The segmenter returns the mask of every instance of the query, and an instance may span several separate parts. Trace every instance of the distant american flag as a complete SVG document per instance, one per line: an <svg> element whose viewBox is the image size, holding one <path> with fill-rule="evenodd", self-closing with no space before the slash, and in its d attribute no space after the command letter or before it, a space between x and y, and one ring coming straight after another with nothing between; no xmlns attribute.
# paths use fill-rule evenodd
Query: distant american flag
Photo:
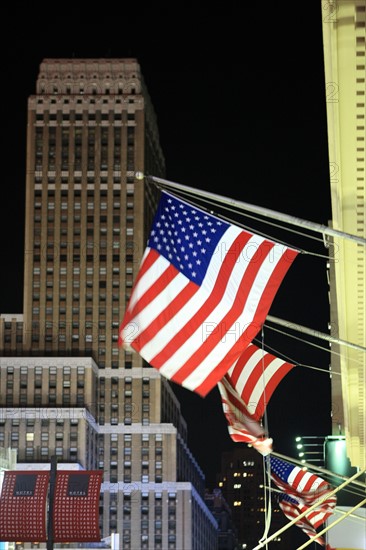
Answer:
<svg viewBox="0 0 366 550"><path fill-rule="evenodd" d="M203 396L207 394L228 371L261 328L277 291L287 271L297 255L297 251L245 231L177 198L163 191L150 235L128 306L120 326L119 345L136 351L151 365L159 370L163 376Z"/></svg>
<svg viewBox="0 0 366 550"><path fill-rule="evenodd" d="M290 463L270 455L270 461L271 477L277 486L284 494L280 496L279 505L286 516L291 520L296 518L332 491L331 487L324 479ZM333 513L336 503L336 495L331 495L296 523L309 537L313 537L317 534L316 529L326 521ZM322 537L318 537L316 540L321 546L325 544Z"/></svg>

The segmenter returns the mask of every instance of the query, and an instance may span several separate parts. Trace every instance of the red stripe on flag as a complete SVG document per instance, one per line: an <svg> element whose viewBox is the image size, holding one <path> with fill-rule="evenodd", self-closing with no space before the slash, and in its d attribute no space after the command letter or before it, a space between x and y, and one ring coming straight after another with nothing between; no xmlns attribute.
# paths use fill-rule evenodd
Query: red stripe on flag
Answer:
<svg viewBox="0 0 366 550"><path fill-rule="evenodd" d="M257 352L258 348L253 345L249 345L243 352L236 363L230 376L231 381L233 386L235 387L241 374L244 367L249 361L253 354Z"/></svg>
<svg viewBox="0 0 366 550"><path fill-rule="evenodd" d="M259 380L263 378L265 370L269 363L271 363L274 358L264 352L259 359L248 378L241 394L242 398L249 407L249 405L253 406L251 397L254 390ZM258 402L255 407L258 408Z"/></svg>
<svg viewBox="0 0 366 550"><path fill-rule="evenodd" d="M195 283L189 282L184 288L153 321L146 329L141 332L132 344L132 346L136 351L140 351L174 316L178 312L182 309L182 308L194 295L200 288ZM154 364L155 368L160 368L155 364Z"/></svg>
<svg viewBox="0 0 366 550"><path fill-rule="evenodd" d="M251 415L257 420L260 420L273 393L283 378L294 366L294 365L278 358L271 354L259 348L253 344L249 344L243 352L233 367L226 376L231 385L242 399ZM258 358L253 358L256 353ZM258 395L259 388L262 392ZM276 365L272 366L275 360Z"/></svg>
<svg viewBox="0 0 366 550"><path fill-rule="evenodd" d="M254 418L258 420L263 416L267 406L274 392L279 384L287 373L294 368L294 365L289 363L285 362L280 369L275 372L271 378L267 381L261 397L258 402L255 412L253 414Z"/></svg>

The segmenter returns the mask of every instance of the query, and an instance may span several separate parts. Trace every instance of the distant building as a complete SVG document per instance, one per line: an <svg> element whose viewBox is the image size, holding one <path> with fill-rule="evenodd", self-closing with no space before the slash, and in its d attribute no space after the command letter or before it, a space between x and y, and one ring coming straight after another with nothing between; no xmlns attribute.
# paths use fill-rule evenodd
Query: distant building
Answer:
<svg viewBox="0 0 366 550"><path fill-rule="evenodd" d="M238 448L233 450L222 453L221 464L221 471L217 478L217 484L232 511L232 518L238 532L239 548L249 550L256 546L262 537L265 530L265 521L268 504L263 486L265 481L262 455L252 448L242 447L238 443ZM271 508L271 517L269 534L272 534L289 522L277 504L275 491L272 495ZM271 541L271 547L281 550L294 550L294 536L293 529L299 529L294 527L286 530Z"/></svg>
<svg viewBox="0 0 366 550"><path fill-rule="evenodd" d="M221 490L217 488L210 492L207 489L205 495L205 502L218 524L218 550L239 550L237 530L232 520L232 513L231 509L224 498Z"/></svg>
<svg viewBox="0 0 366 550"><path fill-rule="evenodd" d="M138 270L157 201L157 189L134 176L138 171L164 177L165 167L155 114L137 60L129 59L44 59L40 66L35 93L28 100L24 293L23 315L2 314L0 320L0 445L17 450L18 462L25 464L45 462L55 455L60 463L75 463L86 469L99 468L104 471L100 505L101 534L103 538L118 534L119 546L125 550L161 549L168 550L217 550L217 523L204 501L205 476L187 446L187 431L178 400L167 380L135 354L118 348L118 330Z"/></svg>

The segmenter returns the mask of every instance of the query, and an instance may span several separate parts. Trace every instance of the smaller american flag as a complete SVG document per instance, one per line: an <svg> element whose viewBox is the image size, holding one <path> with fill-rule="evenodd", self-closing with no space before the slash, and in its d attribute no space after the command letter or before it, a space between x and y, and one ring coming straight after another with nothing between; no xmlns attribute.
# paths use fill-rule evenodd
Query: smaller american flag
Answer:
<svg viewBox="0 0 366 550"><path fill-rule="evenodd" d="M225 377L235 393L244 402L247 409L255 420L259 421L264 414L267 405L273 393L283 378L295 365L287 362L261 349L253 344L249 344L232 367L230 367Z"/></svg>
<svg viewBox="0 0 366 550"><path fill-rule="evenodd" d="M253 344L249 344L234 364L217 384L221 397L224 414L228 422L228 430L231 438L236 442L246 442L251 444L260 452L265 455L272 451L272 439L264 439L264 431L259 422L264 413L267 403L282 378L295 366L266 352Z"/></svg>
<svg viewBox="0 0 366 550"><path fill-rule="evenodd" d="M238 442L245 442L250 444L262 454L265 455L272 451L272 439L265 438L265 433L263 428L259 423L249 412L244 402L231 385L227 377L224 377L217 385L221 396L223 411L227 421L229 434L233 441Z"/></svg>
<svg viewBox="0 0 366 550"><path fill-rule="evenodd" d="M279 501L279 505L286 517L292 520L299 516L327 495L332 492L331 486L324 480L320 477L290 463L270 455L270 462L271 478L282 492ZM330 495L324 501L298 521L296 525L302 529L310 538L317 535L316 529L326 521L333 513L336 503L336 495ZM316 540L321 546L325 544L322 537L318 537Z"/></svg>

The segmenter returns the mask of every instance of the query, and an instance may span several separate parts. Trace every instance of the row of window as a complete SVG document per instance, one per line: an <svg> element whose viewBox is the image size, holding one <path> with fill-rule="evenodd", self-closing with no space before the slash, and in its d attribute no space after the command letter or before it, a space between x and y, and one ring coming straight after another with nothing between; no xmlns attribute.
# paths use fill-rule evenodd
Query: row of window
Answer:
<svg viewBox="0 0 366 550"><path fill-rule="evenodd" d="M115 294L107 295L103 293L98 296L98 300L101 302L107 301L107 299L112 298L113 301L119 300L119 294ZM80 300L80 296L79 292L73 291L72 295L68 297L77 302ZM93 300L93 294L88 292L84 295L85 301L89 302ZM58 297L60 301L64 301L68 298L62 289ZM46 301L52 301L54 296L52 293L47 291L46 296ZM40 300L40 296L39 292L34 291L33 296L33 300L37 301ZM113 286L119 286L118 284ZM65 287L60 287L63 288ZM98 287L101 288L103 287Z"/></svg>
<svg viewBox="0 0 366 550"><path fill-rule="evenodd" d="M47 332L47 330L61 329L77 329L80 327L87 329L105 329L107 328L118 329L120 325L120 320L114 320L107 326L106 321L100 320L96 322L89 320L84 323L80 323L79 320L65 321L61 321L54 322L50 320L46 320L43 326L44 327L40 327L40 323L35 321L32 325L32 329L35 331L42 331Z"/></svg>
<svg viewBox="0 0 366 550"><path fill-rule="evenodd" d="M35 434L31 432L25 433L25 439L27 448L31 448L35 440ZM47 445L49 440L49 432L42 432L41 437L42 445ZM56 442L62 442L64 439L64 432L57 432L54 434ZM78 440L78 436L77 432L69 433L69 440L74 442ZM19 441L19 432L11 432L11 441ZM5 440L5 433L0 431L0 442ZM46 447L43 448L46 449Z"/></svg>
<svg viewBox="0 0 366 550"><path fill-rule="evenodd" d="M81 189L61 189L57 194L62 198L66 197L68 198L72 197L74 200L79 198L85 194L88 201L98 196L102 200L110 196L113 196L113 200L118 200L121 196L121 190L111 190L101 189L96 192L89 189L82 193ZM126 189L127 203L127 208L133 208L133 203L131 200L134 194L134 184L129 184ZM35 190L34 195L36 201L42 198L43 191L39 190ZM47 190L47 200L54 198L56 194L54 190Z"/></svg>
<svg viewBox="0 0 366 550"><path fill-rule="evenodd" d="M78 222L77 223L76 227L80 227L81 218L79 214L73 216L69 218L66 214L61 214L59 217L60 222L67 225L61 225L61 229L65 229L67 226L68 219ZM113 223L119 223L121 219L119 215L113 215L113 218L109 215L99 214L98 220L101 224L105 224L109 221L113 221ZM88 224L93 224L96 222L96 218L94 214L92 214L82 219ZM40 214L36 214L38 225L36 226L39 230L40 226L39 224L42 219L45 220ZM103 225L99 228L101 233L103 233L102 229L108 230L107 225ZM118 226L113 229L115 229L114 234L120 234L120 229ZM51 218L55 218L53 214L51 215L47 215L47 221ZM132 223L133 219L127 219L127 223ZM89 225L86 227L90 230L93 226ZM55 229L51 227L48 227L47 230ZM38 233L34 232L35 236ZM61 234L65 234L62 231Z"/></svg>
<svg viewBox="0 0 366 550"><path fill-rule="evenodd" d="M43 159L39 159L35 166L35 183L42 183L43 170L47 172L48 183L56 183L56 171L60 170L63 172L83 172L83 165L81 157L76 157L72 163L67 159L61 162L50 162L49 160L46 167L39 162ZM88 159L86 166L87 174L87 183L94 183L96 178L95 170L97 166L101 172L106 172L111 168L113 172L113 183L121 183L121 177L122 165L116 157L111 164L105 159L101 159L99 164L95 162L95 158L92 159ZM131 158L126 165L126 170L130 172L134 170L133 160ZM75 183L81 183L81 180L77 180L78 175L75 175ZM68 183L69 179L63 174L66 179L60 183ZM100 178L101 183L108 183L108 178L102 181L102 177Z"/></svg>
<svg viewBox="0 0 366 550"><path fill-rule="evenodd" d="M55 366L46 367L51 377L53 375L56 376L58 371L60 373L60 369ZM35 366L34 371L35 375L44 376L44 367L40 366ZM62 370L64 376L71 376L71 367L65 365ZM83 376L85 373L85 367L81 366L78 366L76 371L78 375ZM7 366L7 376L14 376L14 366ZM20 374L28 374L28 366L23 366L25 367L20 367Z"/></svg>
<svg viewBox="0 0 366 550"><path fill-rule="evenodd" d="M104 307L99 306L99 308L95 307L96 308L90 307L80 307L74 306L69 310L74 316L78 316L83 311L85 315L90 316L94 315L98 312L102 316L106 315L107 309ZM63 306L58 307L57 311L53 306L47 306L44 311L46 315L51 316L56 310L59 315L66 315L67 311L67 308ZM40 307L36 306L32 310L33 315L37 318L40 314ZM112 314L115 315L121 314L119 308L112 308Z"/></svg>
<svg viewBox="0 0 366 550"><path fill-rule="evenodd" d="M55 210L55 203L51 201L47 201L47 205L46 205L49 210ZM75 200L72 207L76 210L81 210L81 203ZM61 210L68 210L69 206L69 202L61 202ZM94 210L95 202L87 202L86 206L88 210ZM99 206L101 210L106 210L108 206L106 202L100 202ZM35 210L42 208L42 204L39 200L34 203ZM119 209L121 205L121 202L113 201L113 209Z"/></svg>
<svg viewBox="0 0 366 550"><path fill-rule="evenodd" d="M56 99L51 97L51 98L44 99L38 96L37 100L37 104L42 104L47 103L54 104L62 102L64 104L70 104L70 100L66 98L60 98ZM77 98L72 101L72 103L81 104L86 102L88 105L96 103L95 99L89 98L87 100L79 98ZM102 99L97 102L104 104L109 104L112 100L114 104L120 104L125 101L118 98L114 98L112 99ZM134 103L134 99L130 98L127 100L130 104ZM86 77L80 74L78 78L82 79ZM72 74L68 75L67 74L67 78L72 78ZM58 75L53 75L55 79L59 78ZM96 74L93 78L99 78ZM124 78L121 74L118 78ZM42 74L40 78L45 78ZM107 74L106 78L110 78Z"/></svg>
<svg viewBox="0 0 366 550"><path fill-rule="evenodd" d="M73 290L80 288L80 279L73 279L69 281L65 278L59 279L59 286L60 292L64 292L67 286L68 282L70 287L71 285ZM34 293L33 297L36 301L38 299L40 286L40 281L38 277L33 280L33 285ZM95 286L98 289L107 289L107 280L99 280ZM54 286L54 281L48 279L45 285L47 289L52 289L58 285L56 283ZM120 283L119 279L112 279L111 284L112 288L116 289L120 287ZM84 286L88 289L93 287L93 282L87 279L87 283L83 282L82 286ZM46 300L52 300L54 295L47 290L46 293ZM105 301L105 299L101 298L101 301ZM20 333L21 329L16 330ZM126 286L131 286L127 284ZM8 327L12 328L13 331L13 327Z"/></svg>
<svg viewBox="0 0 366 550"><path fill-rule="evenodd" d="M42 269L36 265L33 269L33 275L40 275ZM107 267L99 267L99 275L107 275ZM80 275L80 267L74 266L71 272L75 275ZM60 267L58 271L61 275L67 275L67 267ZM86 267L86 275L92 275L94 272L94 267ZM54 266L47 266L46 273L50 274L54 274ZM115 274L120 274L120 267L113 267L111 271Z"/></svg>
<svg viewBox="0 0 366 550"><path fill-rule="evenodd" d="M53 185L60 181L63 184L82 184L84 180L90 185L97 183L104 184L108 184L109 180L106 175L98 175L89 176L82 178L81 174L81 170L76 170L75 168L75 172L80 172L80 175L74 175L71 181L69 176L62 176L59 178L54 174L47 175L47 184ZM37 184L43 184L42 168L38 168L36 173L34 177L34 182ZM121 174L113 174L112 182L115 184L121 184L123 180L122 179ZM133 181L133 178L128 178L127 176L127 181ZM135 169L131 166L128 171L132 171Z"/></svg>
<svg viewBox="0 0 366 550"><path fill-rule="evenodd" d="M44 112L36 114L36 121L57 121L55 120L61 121L65 120L70 121L105 121L122 120L122 114L114 111L109 111L109 113L105 113L101 112L93 113L89 110L82 113L78 112L68 113L60 110L58 113L52 112ZM127 113L127 121L135 121L135 113Z"/></svg>

